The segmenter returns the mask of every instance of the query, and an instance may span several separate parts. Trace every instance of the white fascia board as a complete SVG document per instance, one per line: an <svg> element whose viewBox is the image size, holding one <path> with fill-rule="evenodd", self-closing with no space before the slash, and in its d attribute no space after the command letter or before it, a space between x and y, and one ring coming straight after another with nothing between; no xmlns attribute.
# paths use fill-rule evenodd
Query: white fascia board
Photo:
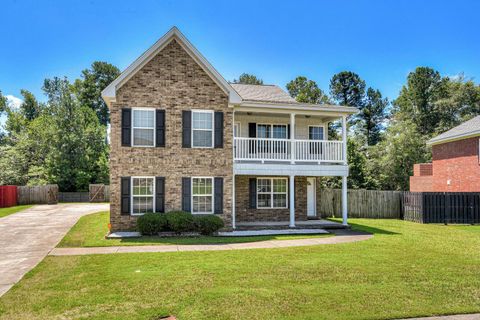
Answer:
<svg viewBox="0 0 480 320"><path fill-rule="evenodd" d="M139 70L146 64L167 45L175 38L178 42L185 50L217 84L223 91L229 95L229 102L233 104L239 104L242 100L238 94L230 85L193 45L188 40L179 30L177 27L173 27L153 45L131 64L108 86L101 93L102 97L106 102L108 104L116 99L116 90L119 88Z"/></svg>
<svg viewBox="0 0 480 320"><path fill-rule="evenodd" d="M244 102L240 104L235 106L235 111L256 112L279 113L295 113L307 115L319 115L338 116L349 115L354 114L358 112L358 108L339 106L328 106L316 105L294 104L281 104L250 102Z"/></svg>
<svg viewBox="0 0 480 320"><path fill-rule="evenodd" d="M234 174L239 175L277 176L288 176L292 175L299 176L348 176L349 173L349 169L348 165L313 165L291 164L272 164L250 163L234 163Z"/></svg>
<svg viewBox="0 0 480 320"><path fill-rule="evenodd" d="M480 136L480 131L473 131L475 132L471 132L454 136L437 140L434 138L427 141L427 145L431 146L446 143L455 141L462 140L475 137Z"/></svg>

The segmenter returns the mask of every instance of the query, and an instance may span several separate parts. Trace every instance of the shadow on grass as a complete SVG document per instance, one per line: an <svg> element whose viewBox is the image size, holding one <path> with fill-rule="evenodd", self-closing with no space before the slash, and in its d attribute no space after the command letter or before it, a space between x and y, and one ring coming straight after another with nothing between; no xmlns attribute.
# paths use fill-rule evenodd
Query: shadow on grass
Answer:
<svg viewBox="0 0 480 320"><path fill-rule="evenodd" d="M362 224L357 223L353 223L350 221L347 223L351 226L352 230L362 231L365 232L373 234L394 235L398 235L402 233L400 233L394 232L374 227L369 226ZM341 221L340 219L332 218L330 218L326 219L334 222L338 222Z"/></svg>

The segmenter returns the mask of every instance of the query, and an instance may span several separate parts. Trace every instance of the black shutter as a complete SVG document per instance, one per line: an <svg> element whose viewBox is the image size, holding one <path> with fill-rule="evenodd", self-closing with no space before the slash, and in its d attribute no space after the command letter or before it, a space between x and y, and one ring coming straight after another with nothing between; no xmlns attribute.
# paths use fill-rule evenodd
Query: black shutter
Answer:
<svg viewBox="0 0 480 320"><path fill-rule="evenodd" d="M290 127L291 129L290 124L288 124L287 127L287 139L291 139L291 132Z"/></svg>
<svg viewBox="0 0 480 320"><path fill-rule="evenodd" d="M223 125L224 117L223 112L215 112L214 115L214 147L217 148L223 148Z"/></svg>
<svg viewBox="0 0 480 320"><path fill-rule="evenodd" d="M156 110L156 147L165 147L165 110Z"/></svg>
<svg viewBox="0 0 480 320"><path fill-rule="evenodd" d="M214 213L217 214L223 214L223 178L219 177L215 177L214 180Z"/></svg>
<svg viewBox="0 0 480 320"><path fill-rule="evenodd" d="M124 146L131 146L131 128L132 124L131 123L132 117L131 112L132 112L130 108L122 108L121 119L121 145Z"/></svg>
<svg viewBox="0 0 480 320"><path fill-rule="evenodd" d="M130 213L130 189L131 178L129 177L121 177L121 215L129 215Z"/></svg>
<svg viewBox="0 0 480 320"><path fill-rule="evenodd" d="M164 213L165 211L165 177L156 177L155 182L155 211L160 213Z"/></svg>
<svg viewBox="0 0 480 320"><path fill-rule="evenodd" d="M191 148L191 111L183 111L182 114L182 147L185 148Z"/></svg>
<svg viewBox="0 0 480 320"><path fill-rule="evenodd" d="M257 205L257 182L256 178L250 178L249 181L249 204L251 209L256 209Z"/></svg>
<svg viewBox="0 0 480 320"><path fill-rule="evenodd" d="M256 123L250 123L248 124L249 130L248 134L249 138L256 138Z"/></svg>
<svg viewBox="0 0 480 320"><path fill-rule="evenodd" d="M187 212L191 212L191 178L189 177L183 177L182 180L182 210Z"/></svg>

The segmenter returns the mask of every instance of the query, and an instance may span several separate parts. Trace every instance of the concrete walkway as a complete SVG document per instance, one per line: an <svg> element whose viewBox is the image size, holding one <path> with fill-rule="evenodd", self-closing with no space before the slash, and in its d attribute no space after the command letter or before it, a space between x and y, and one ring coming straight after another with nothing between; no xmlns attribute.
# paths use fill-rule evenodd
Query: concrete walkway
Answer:
<svg viewBox="0 0 480 320"><path fill-rule="evenodd" d="M479 320L480 318L480 313L476 313L478 314L466 314L458 315L442 316L426 317L416 318L400 319L403 320Z"/></svg>
<svg viewBox="0 0 480 320"><path fill-rule="evenodd" d="M5 217L0 219L0 296L6 292L28 272L38 264L58 243L68 231L77 221L81 216L95 212L109 210L109 204L59 204L57 205L39 205Z"/></svg>
<svg viewBox="0 0 480 320"><path fill-rule="evenodd" d="M157 245L135 246L122 246L102 247L80 248L55 248L49 254L54 256L75 255L101 254L124 253L160 252L208 251L254 249L276 248L295 247L330 244L334 244L354 242L370 239L374 235L348 230L334 230L336 236L323 238L313 238L289 240L273 240L254 242L241 243L223 244L193 245Z"/></svg>

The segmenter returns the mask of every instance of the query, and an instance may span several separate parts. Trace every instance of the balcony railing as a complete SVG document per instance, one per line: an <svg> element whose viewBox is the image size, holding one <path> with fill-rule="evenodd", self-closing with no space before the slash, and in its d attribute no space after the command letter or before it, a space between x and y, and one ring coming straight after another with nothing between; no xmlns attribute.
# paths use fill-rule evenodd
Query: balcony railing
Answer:
<svg viewBox="0 0 480 320"><path fill-rule="evenodd" d="M344 162L343 147L343 141L313 140L300 140L256 138L246 138L234 137L234 160L274 161L313 162L324 163L330 162L335 163L340 163Z"/></svg>

